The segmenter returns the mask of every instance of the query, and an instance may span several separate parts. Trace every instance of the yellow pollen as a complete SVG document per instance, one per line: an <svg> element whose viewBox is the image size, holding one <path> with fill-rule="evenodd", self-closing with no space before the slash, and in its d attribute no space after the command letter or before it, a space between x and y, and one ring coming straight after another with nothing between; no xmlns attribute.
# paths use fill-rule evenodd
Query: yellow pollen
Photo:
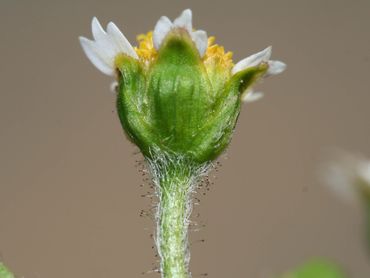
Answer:
<svg viewBox="0 0 370 278"><path fill-rule="evenodd" d="M215 38L216 37L212 36L208 38L208 46L205 54L203 58L205 65L217 65L222 67L226 69L231 69L233 65L232 57L233 53L231 52L225 52L224 47L219 45L215 44ZM150 62L157 57L157 51L154 47L153 42L153 32L151 31L145 34L141 34L137 36L138 46L139 47L135 47L135 51L142 60Z"/></svg>
<svg viewBox="0 0 370 278"><path fill-rule="evenodd" d="M208 38L208 46L205 54L203 58L205 64L212 64L221 66L227 69L231 69L233 65L232 57L233 53L229 51L225 53L224 47L213 43L216 41L214 36L212 36Z"/></svg>
<svg viewBox="0 0 370 278"><path fill-rule="evenodd" d="M149 61L150 61L156 57L157 53L156 49L154 48L153 41L152 36L153 38L153 32L151 31L146 34L141 34L137 36L137 40L139 44L139 46L134 48L139 57L144 60Z"/></svg>

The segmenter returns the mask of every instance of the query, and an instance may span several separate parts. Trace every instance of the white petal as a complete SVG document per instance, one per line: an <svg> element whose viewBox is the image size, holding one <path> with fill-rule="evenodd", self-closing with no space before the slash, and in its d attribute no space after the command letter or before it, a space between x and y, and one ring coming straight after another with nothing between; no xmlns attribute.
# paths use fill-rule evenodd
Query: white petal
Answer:
<svg viewBox="0 0 370 278"><path fill-rule="evenodd" d="M192 11L189 9L185 9L179 17L175 19L173 23L175 27L180 27L185 28L190 34L192 31Z"/></svg>
<svg viewBox="0 0 370 278"><path fill-rule="evenodd" d="M95 40L99 40L105 38L106 34L106 33L102 27L100 23L96 17L95 16L92 20L92 24L91 25L92 29L92 33Z"/></svg>
<svg viewBox="0 0 370 278"><path fill-rule="evenodd" d="M114 75L114 67L112 64L111 57L107 56L106 52L99 47L96 43L88 39L83 37L79 37L80 42L83 49L86 55L91 62L96 67L102 72L105 74L110 75Z"/></svg>
<svg viewBox="0 0 370 278"><path fill-rule="evenodd" d="M119 53L122 52L134 58L138 59L138 55L137 54L130 43L129 42L116 25L112 22L109 22L107 26L107 32L110 37L111 41L115 44Z"/></svg>
<svg viewBox="0 0 370 278"><path fill-rule="evenodd" d="M270 60L269 62L268 60L269 69L268 67L267 75L276 75L281 73L286 69L287 65L284 63L280 61L274 61Z"/></svg>
<svg viewBox="0 0 370 278"><path fill-rule="evenodd" d="M262 98L265 95L261 92L255 92L251 90L246 93L242 95L242 101L247 103L254 102Z"/></svg>
<svg viewBox="0 0 370 278"><path fill-rule="evenodd" d="M208 45L208 41L207 34L206 32L202 30L197 30L199 31L192 32L191 35L192 39L194 42L199 52L201 57L205 54Z"/></svg>
<svg viewBox="0 0 370 278"><path fill-rule="evenodd" d="M110 91L114 93L117 93L118 88L118 84L119 85L117 81L115 81L111 83L110 86Z"/></svg>
<svg viewBox="0 0 370 278"><path fill-rule="evenodd" d="M80 42L83 49L85 53L90 60L99 70L108 75L114 75L115 69L115 59L118 54L123 53L135 58L138 59L138 57L132 46L114 23L110 22L107 27L107 32L105 32L101 25L95 16L92 21L92 31L95 41L89 40L83 37L80 37Z"/></svg>
<svg viewBox="0 0 370 278"><path fill-rule="evenodd" d="M158 21L155 26L153 33L153 41L154 47L158 50L163 40L171 29L173 25L169 18L165 16L162 16Z"/></svg>
<svg viewBox="0 0 370 278"><path fill-rule="evenodd" d="M250 67L256 66L262 62L267 62L269 59L271 55L271 51L272 47L270 46L265 49L246 58L240 61L234 66L232 70L232 74L234 74L243 70Z"/></svg>

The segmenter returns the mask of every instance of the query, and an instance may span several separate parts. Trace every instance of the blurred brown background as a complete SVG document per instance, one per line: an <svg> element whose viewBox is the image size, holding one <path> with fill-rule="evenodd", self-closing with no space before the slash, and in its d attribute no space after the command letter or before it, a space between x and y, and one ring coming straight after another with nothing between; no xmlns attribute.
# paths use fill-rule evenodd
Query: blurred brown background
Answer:
<svg viewBox="0 0 370 278"><path fill-rule="evenodd" d="M218 42L234 52L235 61L273 44L273 57L285 61L289 68L283 75L269 79L257 88L267 93L262 101L244 106L231 147L221 160L222 164L211 190L201 201L195 212L201 215L194 220L206 225L200 232L191 234L192 246L191 270L195 278L206 272L211 277L243 277L266 278L286 270L314 256L324 256L343 265L354 278L370 277L370 259L367 255L362 238L363 224L361 204L345 204L319 183L317 177L317 166L326 147L336 146L370 155L369 103L370 43L370 1L362 1L236 1L82 1L0 0L0 256L17 274L28 278L103 277L159 277L156 273L141 274L153 268L155 261L150 235L155 227L149 217L139 217L140 210L149 208L150 199L139 197L147 192L148 184L141 188L143 179L134 161L141 159L136 150L124 137L114 107L115 96L108 90L111 79L98 72L85 57L76 38L80 35L91 37L90 22L95 15L105 24L111 19L120 27L131 42L135 44L135 35L150 30L162 14L174 19L185 8L192 8L194 16L194 25L217 37Z"/></svg>

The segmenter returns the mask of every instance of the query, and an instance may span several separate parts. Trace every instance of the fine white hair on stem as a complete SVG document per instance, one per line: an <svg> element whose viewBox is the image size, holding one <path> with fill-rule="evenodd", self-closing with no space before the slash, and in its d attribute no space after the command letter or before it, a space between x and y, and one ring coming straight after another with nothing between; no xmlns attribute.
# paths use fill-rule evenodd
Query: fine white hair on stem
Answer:
<svg viewBox="0 0 370 278"><path fill-rule="evenodd" d="M161 260L160 271L162 274L167 270L163 269L164 262L170 258L175 258L182 257L182 261L175 266L183 264L183 271L188 271L190 257L188 237L189 219L193 208L191 195L195 192L196 185L202 178L206 176L212 165L211 163L205 163L200 165L192 162L185 156L167 153L152 149L150 158L147 159L158 199L157 211L155 216L157 228L155 239L158 253ZM174 235L175 232L180 234L180 238ZM166 230L170 226L173 231Z"/></svg>

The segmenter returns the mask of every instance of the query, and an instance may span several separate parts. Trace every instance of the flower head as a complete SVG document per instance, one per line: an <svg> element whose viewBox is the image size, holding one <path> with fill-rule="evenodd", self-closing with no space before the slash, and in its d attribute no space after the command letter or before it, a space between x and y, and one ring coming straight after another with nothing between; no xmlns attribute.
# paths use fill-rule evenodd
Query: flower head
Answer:
<svg viewBox="0 0 370 278"><path fill-rule="evenodd" d="M228 145L240 111L240 104L242 100L249 102L260 98L263 93L253 92L252 86L264 77L281 73L286 67L284 63L270 60L271 46L234 64L231 52L226 52L222 46L215 44L215 37L207 37L206 31L193 29L191 9L183 10L179 17L172 21L163 15L156 24L154 30L137 37L139 45L134 48L113 23L109 23L105 31L95 17L92 22L93 41L80 36L80 42L87 56L94 65L105 74L116 75L118 83L117 90L117 106L122 125L128 136L142 151L146 156L150 156L151 150L156 149L188 156L197 161L202 162L214 159Z"/></svg>

